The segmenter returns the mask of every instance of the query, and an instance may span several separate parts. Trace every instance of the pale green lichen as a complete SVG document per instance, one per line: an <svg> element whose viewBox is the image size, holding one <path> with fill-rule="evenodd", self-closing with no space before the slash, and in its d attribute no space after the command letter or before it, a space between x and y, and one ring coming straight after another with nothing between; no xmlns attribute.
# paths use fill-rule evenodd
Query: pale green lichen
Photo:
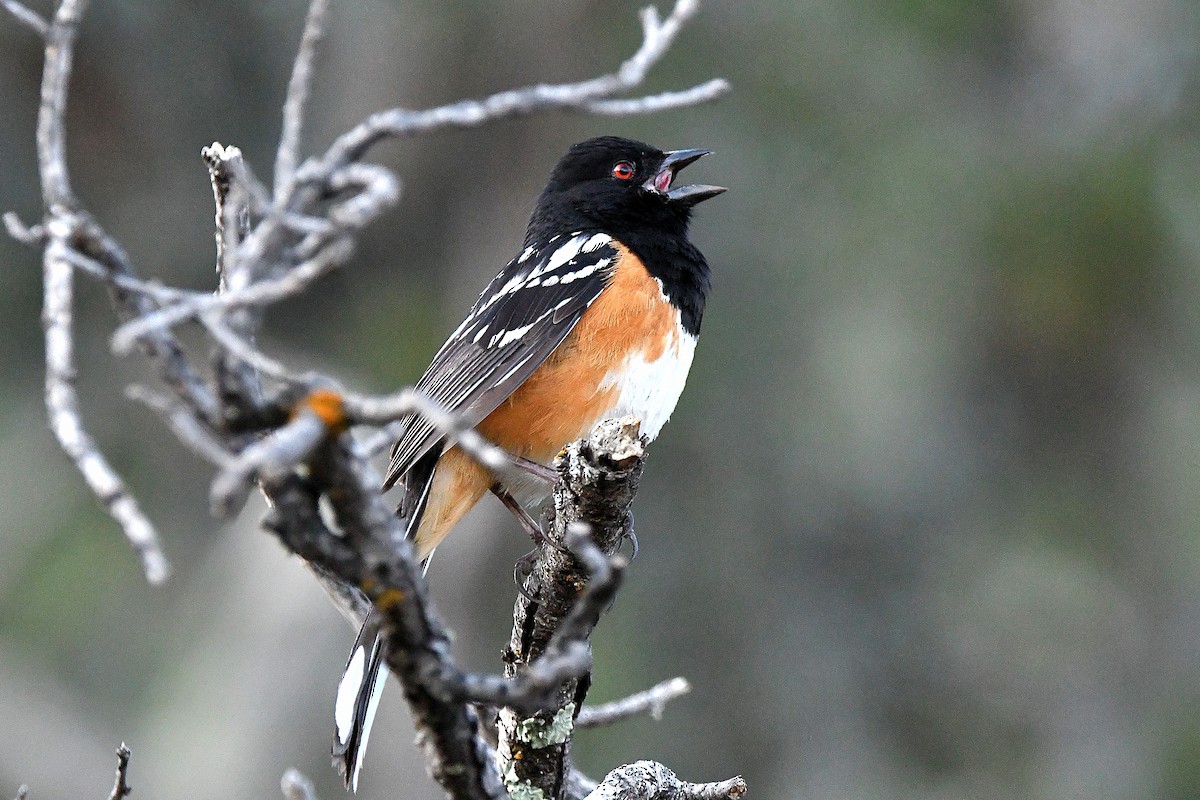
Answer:
<svg viewBox="0 0 1200 800"><path fill-rule="evenodd" d="M506 790L512 800L546 800L542 789L534 787L528 782L521 780L517 774L515 760L508 760L502 770L502 779Z"/></svg>
<svg viewBox="0 0 1200 800"><path fill-rule="evenodd" d="M569 703L559 710L549 722L544 721L536 717L521 720L516 727L516 733L518 740L526 742L536 749L540 749L553 745L565 743L570 737L573 727L574 711L575 707L574 703Z"/></svg>

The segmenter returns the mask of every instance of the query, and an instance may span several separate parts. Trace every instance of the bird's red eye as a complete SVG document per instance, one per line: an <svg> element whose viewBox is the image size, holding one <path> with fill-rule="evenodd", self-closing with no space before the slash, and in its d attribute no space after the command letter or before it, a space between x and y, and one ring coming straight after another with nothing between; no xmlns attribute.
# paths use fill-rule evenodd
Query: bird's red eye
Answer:
<svg viewBox="0 0 1200 800"><path fill-rule="evenodd" d="M636 173L634 165L627 161L621 161L614 165L611 173L613 177L623 181L632 179Z"/></svg>

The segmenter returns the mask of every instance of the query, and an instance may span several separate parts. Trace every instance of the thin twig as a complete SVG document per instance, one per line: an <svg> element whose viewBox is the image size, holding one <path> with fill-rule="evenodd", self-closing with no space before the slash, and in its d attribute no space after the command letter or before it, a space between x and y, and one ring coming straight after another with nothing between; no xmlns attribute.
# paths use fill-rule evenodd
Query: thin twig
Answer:
<svg viewBox="0 0 1200 800"><path fill-rule="evenodd" d="M585 706L576 718L576 727L588 728L605 726L647 713L655 720L661 719L665 707L668 702L691 691L691 684L683 677L676 677L619 700L598 706Z"/></svg>
<svg viewBox="0 0 1200 800"><path fill-rule="evenodd" d="M668 92L636 98L595 100L581 106L589 113L600 115L627 116L647 114L706 103L716 100L730 90L729 82L719 77L685 90Z"/></svg>
<svg viewBox="0 0 1200 800"><path fill-rule="evenodd" d="M43 225L25 225L16 213L11 211L3 213L3 221L6 231L10 237L19 242L29 245L39 245L45 242L46 234Z"/></svg>
<svg viewBox="0 0 1200 800"><path fill-rule="evenodd" d="M112 338L112 347L118 354L127 354L141 340L164 330L187 319L215 311L268 305L299 294L307 289L312 282L349 259L353 251L353 243L347 236L333 241L318 254L291 268L277 279L254 282L240 290L235 288L217 295L195 292L179 302L152 313L134 319L117 329Z"/></svg>
<svg viewBox="0 0 1200 800"><path fill-rule="evenodd" d="M141 403L161 415L178 439L206 461L221 468L228 468L232 456L222 445L213 432L203 425L188 407L171 395L154 391L139 385L133 385L126 388L126 396L133 401Z"/></svg>
<svg viewBox="0 0 1200 800"><path fill-rule="evenodd" d="M132 787L128 784L127 775L131 751L123 742L116 751L118 762L115 781L109 800L122 800L131 793Z"/></svg>
<svg viewBox="0 0 1200 800"><path fill-rule="evenodd" d="M337 168L358 158L375 143L385 138L410 136L446 127L473 127L498 119L554 108L573 109L602 114L629 114L648 113L676 105L671 100L658 100L612 106L596 105L597 101L634 89L643 81L647 73L668 51L683 24L693 16L697 8L696 0L678 0L667 20L660 21L653 7L642 11L643 41L637 52L623 63L616 72L580 82L564 84L542 84L497 93L480 100L466 100L420 111L396 108L374 114L338 138L321 159L306 161L297 171L297 182L320 182ZM725 81L710 81L680 93L691 93L692 103L714 100L729 89Z"/></svg>
<svg viewBox="0 0 1200 800"><path fill-rule="evenodd" d="M490 443L459 415L450 412L440 405L414 389L406 389L394 394L383 397L370 397L347 393L344 397L346 414L351 423L381 425L394 421L411 414L418 414L430 424L482 465L494 471L505 471L512 468L514 459L507 451Z"/></svg>
<svg viewBox="0 0 1200 800"><path fill-rule="evenodd" d="M278 201L290 196L296 165L298 161L301 136L306 107L311 91L313 76L313 68L319 44L324 34L324 20L329 0L312 0L309 7L299 48L295 59L283 109L282 129L275 161L274 180L275 197Z"/></svg>
<svg viewBox="0 0 1200 800"><path fill-rule="evenodd" d="M317 800L317 798L313 784L307 777L294 768L288 768L281 778L281 789L286 800Z"/></svg>
<svg viewBox="0 0 1200 800"><path fill-rule="evenodd" d="M65 112L69 81L72 69L74 49L79 23L87 5L87 0L62 0L46 33L45 60L37 125L37 143L44 205L52 214L65 210L77 210L79 205L70 185L66 164L65 129Z"/></svg>
<svg viewBox="0 0 1200 800"><path fill-rule="evenodd" d="M75 384L73 313L73 268L66 257L68 246L55 237L47 248L44 257L43 323L46 348L45 402L51 428L63 449L71 458L93 491L118 523L141 560L147 580L153 584L161 584L169 575L170 569L153 526L123 482L101 453L82 423Z"/></svg>
<svg viewBox="0 0 1200 800"><path fill-rule="evenodd" d="M210 491L210 500L213 513L221 517L230 517L243 506L252 488L255 478L271 479L284 474L309 457L327 433L324 422L312 411L304 409L289 423L247 447L235 457L229 460L213 481Z"/></svg>
<svg viewBox="0 0 1200 800"><path fill-rule="evenodd" d="M17 0L0 0L0 5L22 23L34 31L44 39L47 35L49 26L44 18Z"/></svg>
<svg viewBox="0 0 1200 800"><path fill-rule="evenodd" d="M741 776L714 783L692 783L681 780L670 769L659 763L651 761L640 761L612 770L598 786L588 795L586 800L737 800L745 795L747 787Z"/></svg>

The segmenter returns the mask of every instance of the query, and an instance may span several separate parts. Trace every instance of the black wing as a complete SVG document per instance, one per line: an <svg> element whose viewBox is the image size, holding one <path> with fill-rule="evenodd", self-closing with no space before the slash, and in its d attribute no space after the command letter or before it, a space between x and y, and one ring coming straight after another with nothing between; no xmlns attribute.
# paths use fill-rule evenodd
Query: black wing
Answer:
<svg viewBox="0 0 1200 800"><path fill-rule="evenodd" d="M565 338L607 283L620 255L611 237L597 233L577 233L564 237L555 237L540 248L528 247L490 282L459 328L453 332L415 386L418 390L474 426L512 394ZM393 450L383 488L389 489L425 455L442 442L444 436L416 414L409 419Z"/></svg>

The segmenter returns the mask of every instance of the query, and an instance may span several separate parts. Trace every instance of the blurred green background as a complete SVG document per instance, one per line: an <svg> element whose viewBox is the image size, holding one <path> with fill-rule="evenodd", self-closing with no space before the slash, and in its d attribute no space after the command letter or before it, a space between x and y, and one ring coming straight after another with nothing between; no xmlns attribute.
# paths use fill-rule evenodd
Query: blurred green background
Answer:
<svg viewBox="0 0 1200 800"><path fill-rule="evenodd" d="M267 349L294 366L328 369L358 389L385 393L413 379L489 277L517 250L531 204L553 163L570 142L605 132L716 152L690 174L732 190L700 208L693 232L716 278L688 391L652 453L637 506L641 553L595 639L598 667L592 699L608 700L680 673L696 685L664 718L578 736L575 754L591 775L643 756L661 760L692 781L746 774L755 798L1197 798L1200 790L1200 410L1200 7L1185 0L770 0L709 3L647 85L654 92L724 75L736 90L719 104L643 118L540 116L381 146L373 155L403 176L403 202L365 235L354 263L270 316ZM127 382L150 380L140 363L108 353L112 320L105 294L84 278L79 295L81 388L87 422L159 524L178 572L164 589L147 588L128 547L50 438L41 404L39 259L32 251L0 238L0 794L29 782L36 800L103 796L121 740L133 747L132 781L140 798L275 797L285 767L303 769L327 799L342 796L326 757L334 686L353 635L296 561L258 529L259 504L228 525L207 516L208 469L121 394ZM151 277L202 289L213 284L211 194L198 150L213 140L240 145L259 174L269 176L283 92L305 9L301 0L96 0L84 28L70 104L70 159L79 193ZM308 153L377 108L428 106L532 82L577 80L611 69L638 45L637 2L362 2L334 4L307 136ZM439 551L429 577L464 662L497 670L513 603L511 564L528 546L500 505L487 501ZM0 208L38 217L33 141L41 50L28 30L0 16ZM440 797L417 757L399 690L386 696L362 781L363 796Z"/></svg>

